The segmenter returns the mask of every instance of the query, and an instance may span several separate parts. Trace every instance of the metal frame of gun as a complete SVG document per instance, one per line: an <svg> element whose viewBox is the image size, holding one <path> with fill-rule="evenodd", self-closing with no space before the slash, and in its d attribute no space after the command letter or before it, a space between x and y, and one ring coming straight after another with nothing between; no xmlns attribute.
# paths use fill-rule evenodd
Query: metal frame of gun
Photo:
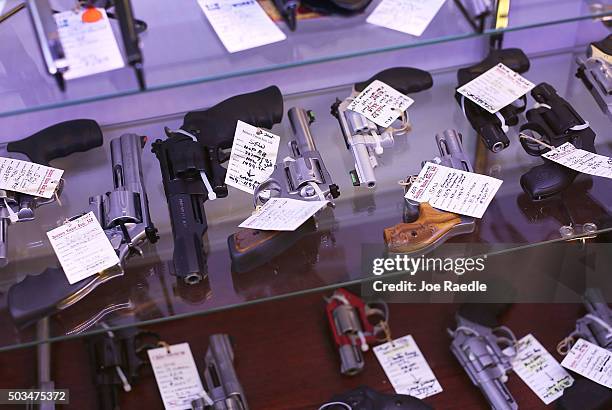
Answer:
<svg viewBox="0 0 612 410"><path fill-rule="evenodd" d="M341 364L340 370L343 375L352 376L362 372L364 364L363 352L369 351L369 345L387 340L378 336L385 333L385 327L388 317L388 307L385 303L367 304L360 298L344 289L340 288L335 291L332 296L326 299L326 312L328 321L334 340L339 352ZM369 318L373 316L381 317L381 321L376 325L372 325Z"/></svg>
<svg viewBox="0 0 612 410"><path fill-rule="evenodd" d="M587 89L588 89L603 112L612 120L612 35L608 35L605 39L599 42L595 42L590 45L587 52L587 59L583 60L580 58L575 59L578 65L576 76L581 79Z"/></svg>
<svg viewBox="0 0 612 410"><path fill-rule="evenodd" d="M427 253L439 246L451 238L460 235L475 232L475 222L474 218L443 211L436 210L427 203L420 204L404 198L404 208L403 223L384 229L384 236L385 242L390 252L407 253ZM462 137L460 133L452 129L448 129L434 137L441 156L431 161L445 166L468 172L473 172L472 166L467 156L463 150ZM415 178L409 177L404 193L410 189L410 182ZM423 167L427 161L423 161Z"/></svg>
<svg viewBox="0 0 612 410"><path fill-rule="evenodd" d="M244 391L241 385L234 367L234 353L228 334L215 334L210 336L209 341L209 346L205 358L205 368L204 373L205 385L205 389L213 403L209 403L211 409L220 410L249 410ZM192 401L192 409L197 410L201 410L208 409L206 401L203 397Z"/></svg>
<svg viewBox="0 0 612 410"><path fill-rule="evenodd" d="M295 31L297 27L297 15L300 4L300 0L273 0L273 3L276 8L285 22L287 26L291 31Z"/></svg>
<svg viewBox="0 0 612 410"><path fill-rule="evenodd" d="M140 245L146 242L154 243L158 240L157 231L150 218L148 203L142 172L141 153L147 138L134 134L124 134L111 141L111 167L113 178L113 190L105 194L89 197L89 208L95 215L120 259L120 263L118 269L110 269L70 285L61 268L49 268L39 275L29 276L9 289L8 296L9 311L15 323L24 324L67 308L78 302L100 285L112 279L123 275L125 260L134 254L143 254ZM32 297L41 294L42 290L47 297Z"/></svg>
<svg viewBox="0 0 612 410"><path fill-rule="evenodd" d="M374 390L367 386L362 386L357 388L333 397L328 403L322 405L318 410L344 410L348 409L371 410L433 410L433 408L419 399L410 395L400 394L385 394Z"/></svg>

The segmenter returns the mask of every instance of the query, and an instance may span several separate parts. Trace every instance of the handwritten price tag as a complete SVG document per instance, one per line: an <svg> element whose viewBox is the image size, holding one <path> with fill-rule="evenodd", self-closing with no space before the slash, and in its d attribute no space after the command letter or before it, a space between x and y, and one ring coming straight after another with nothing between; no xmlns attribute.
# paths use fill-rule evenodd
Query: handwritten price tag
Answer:
<svg viewBox="0 0 612 410"><path fill-rule="evenodd" d="M389 126L409 107L414 103L414 100L398 91L381 81L375 80L358 95L352 101L347 108L361 114L378 125L385 128Z"/></svg>
<svg viewBox="0 0 612 410"><path fill-rule="evenodd" d="M270 198L259 211L240 224L239 227L244 228L264 230L283 231L294 231L317 212L329 203L328 201L305 201L288 198Z"/></svg>
<svg viewBox="0 0 612 410"><path fill-rule="evenodd" d="M612 389L612 352L598 346L583 339L579 339L572 348L560 365L579 374L595 382Z"/></svg>
<svg viewBox="0 0 612 410"><path fill-rule="evenodd" d="M576 148L568 142L542 155L542 157L582 173L608 178L612 178L612 158L597 154L581 149Z"/></svg>
<svg viewBox="0 0 612 410"><path fill-rule="evenodd" d="M366 21L369 23L416 36L421 36L446 0L430 0L426 1L418 0L383 0L370 15Z"/></svg>
<svg viewBox="0 0 612 410"><path fill-rule="evenodd" d="M0 189L12 191L45 198L51 198L55 192L63 174L63 170L45 166L30 162L9 158L0 157Z"/></svg>

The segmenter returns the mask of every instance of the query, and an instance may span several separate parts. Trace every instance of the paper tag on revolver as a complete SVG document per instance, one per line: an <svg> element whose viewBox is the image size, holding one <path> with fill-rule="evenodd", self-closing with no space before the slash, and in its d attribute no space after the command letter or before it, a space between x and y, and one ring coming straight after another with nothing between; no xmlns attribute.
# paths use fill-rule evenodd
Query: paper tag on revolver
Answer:
<svg viewBox="0 0 612 410"><path fill-rule="evenodd" d="M513 369L517 374L545 404L549 404L563 395L564 389L572 385L574 381L572 377L539 342L532 334L529 334L518 341L518 352L512 363Z"/></svg>
<svg viewBox="0 0 612 410"><path fill-rule="evenodd" d="M294 231L317 212L328 204L328 201L305 201L288 198L270 198L259 210L239 225L239 227L253 229L279 231Z"/></svg>
<svg viewBox="0 0 612 410"><path fill-rule="evenodd" d="M153 370L160 394L166 410L177 410L192 409L191 401L200 398L208 398L207 405L213 405L204 389L191 351L188 343L182 343L146 350Z"/></svg>
<svg viewBox="0 0 612 410"><path fill-rule="evenodd" d="M256 187L267 179L274 170L275 165L280 142L280 137L264 129L259 128L238 120L236 128L225 180L226 184L251 194L252 195Z"/></svg>
<svg viewBox="0 0 612 410"><path fill-rule="evenodd" d="M0 189L17 192L40 197L51 198L55 192L60 181L64 171L62 170L26 161L9 158L0 157Z"/></svg>
<svg viewBox="0 0 612 410"><path fill-rule="evenodd" d="M579 374L597 383L612 389L612 352L598 346L583 339L579 339L574 345L562 362L562 366Z"/></svg>
<svg viewBox="0 0 612 410"><path fill-rule="evenodd" d="M62 76L68 80L122 68L124 64L123 58L115 37L109 20L105 10L97 7L100 17L97 21L83 22L84 8L77 12L71 10L53 14L58 28L58 33L65 52L69 68Z"/></svg>
<svg viewBox="0 0 612 410"><path fill-rule="evenodd" d="M405 198L419 202L428 202L432 207L446 211L477 218L481 218L501 185L503 181L489 176L463 171L433 163L427 162L416 179L405 194Z"/></svg>
<svg viewBox="0 0 612 410"><path fill-rule="evenodd" d="M109 240L92 211L48 232L47 235L70 285L119 264L119 259Z"/></svg>
<svg viewBox="0 0 612 410"><path fill-rule="evenodd" d="M389 126L408 108L414 103L414 100L398 91L381 81L375 80L351 101L347 108L364 116L378 125L385 128Z"/></svg>
<svg viewBox="0 0 612 410"><path fill-rule="evenodd" d="M500 62L499 64L457 89L458 92L484 109L493 114L521 97L535 87L535 84L526 79Z"/></svg>
<svg viewBox="0 0 612 410"><path fill-rule="evenodd" d="M396 394L407 394L422 399L444 391L411 335L407 335L398 339L374 347L373 351L394 388Z"/></svg>
<svg viewBox="0 0 612 410"><path fill-rule="evenodd" d="M436 15L446 0L430 0L426 1L418 0L382 0L373 12L368 17L366 21L369 23L416 36L422 35L426 28Z"/></svg>
<svg viewBox="0 0 612 410"><path fill-rule="evenodd" d="M612 158L594 153L574 147L570 142L568 142L542 155L542 157L579 172L606 178L612 178Z"/></svg>

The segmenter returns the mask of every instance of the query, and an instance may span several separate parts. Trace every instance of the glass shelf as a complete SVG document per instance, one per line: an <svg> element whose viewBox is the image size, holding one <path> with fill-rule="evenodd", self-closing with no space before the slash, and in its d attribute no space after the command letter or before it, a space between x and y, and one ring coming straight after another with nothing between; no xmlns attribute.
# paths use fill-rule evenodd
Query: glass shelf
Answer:
<svg viewBox="0 0 612 410"><path fill-rule="evenodd" d="M133 131L150 138L143 154L143 167L153 220L160 231L161 239L155 247L146 247L144 258L132 258L127 266L127 274L100 287L82 301L53 317L51 340L77 336L70 332L103 308L130 302L134 308L129 315L113 314L112 327L175 319L366 280L372 277L361 266L362 244L382 244L382 229L401 222L402 190L397 181L420 170L420 162L437 156L434 135L452 127L462 132L466 152L477 153L478 140L452 97L456 83L455 70L434 74L434 88L411 96L417 101L409 110L414 129L407 137L398 139L394 148L386 152L376 173L378 181L376 192L352 187L347 170L352 169L351 156L344 145L337 122L328 112L336 97L348 96L350 90L347 86L286 96L285 109L298 106L313 110L317 116L312 131L327 168L342 192L331 219L322 218L320 233L307 237L271 264L252 272L237 274L231 272L226 239L252 211L252 197L231 187L228 198L205 203L209 227L206 237L208 280L196 286L180 285L172 274L172 240L167 206L162 187L158 162L150 152L150 143L162 135L163 126L179 127L183 116L178 115L104 127L104 156L99 149L55 161L53 165L66 170L62 207L51 205L37 209L37 221L9 227L9 253L12 262L2 270L0 289L5 310L7 289L28 274L36 274L57 263L44 233L67 218L80 213L87 207L87 197L108 191L112 184L109 163L109 140ZM495 245L504 252L562 239L558 230L562 225L592 222L602 231L611 229L612 180L580 175L561 201L544 206L531 203L525 199L518 182L522 174L542 160L525 154L516 138L517 128L509 132L512 141L509 148L498 154L479 154L477 169L505 181L473 234L457 237L453 242ZM599 154L612 155L609 119L600 111L591 95L575 77L575 58L585 51L575 51L531 58L531 70L525 76L535 83L546 81L554 86L590 123L597 135L596 146ZM0 313L0 351L39 343L32 327L21 330L15 329L4 309ZM288 119L272 129L286 141L290 135ZM279 159L287 154L287 147L282 143Z"/></svg>
<svg viewBox="0 0 612 410"><path fill-rule="evenodd" d="M286 41L234 54L226 52L195 0L176 0L170 8L165 1L134 0L135 15L148 23L148 29L141 37L148 91L155 91L301 66L470 38L493 33L490 29L483 34L474 33L453 2L448 0L422 36L416 37L365 23L366 18L380 0L374 0L365 13L352 17L323 17L299 22L298 30L290 33L283 23L277 23L287 35ZM46 75L26 11L22 11L0 24L0 57L0 117L68 106L139 93L132 70L128 67L103 74L69 81L65 94L59 91L53 79ZM515 31L609 16L612 12L593 13L584 0L516 0L511 3L510 24L506 31ZM5 10L17 3L9 0ZM590 26L604 27L601 23L596 22Z"/></svg>

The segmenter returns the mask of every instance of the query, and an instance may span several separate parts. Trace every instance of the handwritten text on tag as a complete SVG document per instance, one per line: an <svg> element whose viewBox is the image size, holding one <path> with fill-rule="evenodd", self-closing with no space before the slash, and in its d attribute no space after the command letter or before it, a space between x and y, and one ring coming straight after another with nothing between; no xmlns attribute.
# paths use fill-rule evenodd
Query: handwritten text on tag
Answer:
<svg viewBox="0 0 612 410"><path fill-rule="evenodd" d="M583 339L579 339L574 345L568 354L561 363L562 366L600 384L612 389L612 352L598 346Z"/></svg>
<svg viewBox="0 0 612 410"><path fill-rule="evenodd" d="M429 24L438 12L446 0L430 0L426 1L418 0L382 0L381 2L366 20L369 23L416 36L421 36Z"/></svg>
<svg viewBox="0 0 612 410"><path fill-rule="evenodd" d="M608 178L612 178L612 158L576 148L569 142L568 142L542 155L542 157L577 171L588 174Z"/></svg>
<svg viewBox="0 0 612 410"><path fill-rule="evenodd" d="M396 90L379 80L375 80L358 95L352 101L347 108L361 114L378 125L385 128L389 126L409 107L414 103L414 100Z"/></svg>
<svg viewBox="0 0 612 410"><path fill-rule="evenodd" d="M294 231L323 207L327 205L329 201L305 201L288 198L270 198L262 207L259 211L240 224L239 227L252 229L282 231Z"/></svg>
<svg viewBox="0 0 612 410"><path fill-rule="evenodd" d="M60 181L64 171L59 169L49 167L26 161L9 158L0 157L0 189L6 190L47 198L51 198L55 192Z"/></svg>

